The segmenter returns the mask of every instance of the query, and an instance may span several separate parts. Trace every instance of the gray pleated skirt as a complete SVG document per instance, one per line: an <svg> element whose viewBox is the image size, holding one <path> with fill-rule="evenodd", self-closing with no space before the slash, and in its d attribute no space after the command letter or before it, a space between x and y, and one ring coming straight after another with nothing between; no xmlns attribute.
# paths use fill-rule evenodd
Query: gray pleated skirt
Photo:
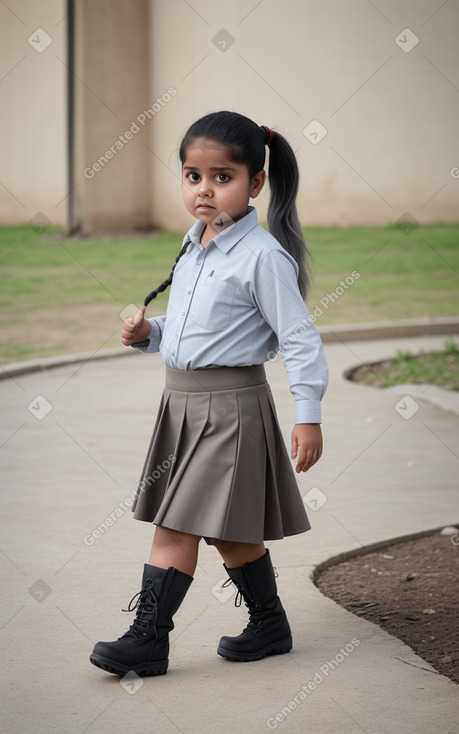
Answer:
<svg viewBox="0 0 459 734"><path fill-rule="evenodd" d="M210 544L216 539L252 543L278 539L310 530L310 525L278 422L271 390L267 382L263 364L249 367L226 367L186 371L166 368L166 383L151 441L132 508L136 519L203 537Z"/></svg>

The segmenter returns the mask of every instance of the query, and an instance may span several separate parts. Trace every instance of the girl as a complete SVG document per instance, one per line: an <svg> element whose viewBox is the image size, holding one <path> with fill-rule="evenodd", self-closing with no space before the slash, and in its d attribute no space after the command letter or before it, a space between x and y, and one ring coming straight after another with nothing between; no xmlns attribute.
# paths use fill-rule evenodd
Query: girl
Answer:
<svg viewBox="0 0 459 734"><path fill-rule="evenodd" d="M299 179L297 163L290 145L280 134L233 112L216 112L200 119L187 130L180 147L185 208L198 220L187 234L169 278L147 296L143 309L124 323L121 342L150 353L159 351L166 366L166 384L133 508L135 518L156 524L149 564L145 565L141 590L132 598L127 611L136 611L136 618L127 632L115 642L97 642L90 659L93 664L115 674L159 675L167 672L171 621L193 580L200 539L214 545L222 557L229 580L237 586L236 606L244 600L249 612L249 624L238 637L222 636L216 653L231 660L254 661L272 654L287 653L292 647L291 630L276 589L275 574L264 542L307 531L310 527L278 423L270 387L265 380L264 361L280 350L297 408L290 449L298 472L307 471L322 456L320 401L327 387L328 373L321 340L304 304L308 283L305 262L306 249L295 205ZM265 146L269 147L269 180L271 192L268 214L270 234L257 224L257 212L248 204L264 187ZM145 310L150 301L172 285L166 316L145 319Z"/></svg>

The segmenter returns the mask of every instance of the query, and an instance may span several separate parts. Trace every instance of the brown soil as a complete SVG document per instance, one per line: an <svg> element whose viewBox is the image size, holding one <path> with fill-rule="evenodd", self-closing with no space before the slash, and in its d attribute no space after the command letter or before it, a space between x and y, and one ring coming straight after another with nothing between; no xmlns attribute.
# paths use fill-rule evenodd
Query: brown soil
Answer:
<svg viewBox="0 0 459 734"><path fill-rule="evenodd" d="M357 382L364 382L368 379L374 378L374 385L380 387L384 385L384 381L383 377L393 368L393 360L388 359L383 361L369 364L364 364L351 370L348 375L348 379Z"/></svg>
<svg viewBox="0 0 459 734"><path fill-rule="evenodd" d="M401 542L377 551L358 556L328 568L316 577L316 583L322 593L353 613L379 625L383 629L406 643L421 657L442 674L459 683L459 627L458 623L459 593L459 531L453 536L443 536L437 533L415 540Z"/></svg>
<svg viewBox="0 0 459 734"><path fill-rule="evenodd" d="M380 388L385 388L397 384L415 383L420 384L430 383L449 390L459 390L459 360L457 352L433 352L425 354L410 355L403 359L389 359L374 363L362 365L348 371L346 376L349 380Z"/></svg>

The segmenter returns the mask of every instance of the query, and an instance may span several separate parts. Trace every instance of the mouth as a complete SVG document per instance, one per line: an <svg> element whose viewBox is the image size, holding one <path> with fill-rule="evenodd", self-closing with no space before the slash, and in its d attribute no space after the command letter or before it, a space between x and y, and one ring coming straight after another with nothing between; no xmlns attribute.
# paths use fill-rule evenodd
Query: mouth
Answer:
<svg viewBox="0 0 459 734"><path fill-rule="evenodd" d="M199 203L198 203L196 207L197 209L208 210L209 210L216 208L212 206L207 204Z"/></svg>

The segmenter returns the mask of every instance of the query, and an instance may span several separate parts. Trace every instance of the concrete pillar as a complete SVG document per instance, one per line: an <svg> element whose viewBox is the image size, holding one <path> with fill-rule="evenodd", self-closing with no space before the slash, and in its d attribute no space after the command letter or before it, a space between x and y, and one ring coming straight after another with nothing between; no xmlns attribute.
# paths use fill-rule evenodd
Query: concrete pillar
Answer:
<svg viewBox="0 0 459 734"><path fill-rule="evenodd" d="M143 112L150 107L148 33L148 0L94 0L77 3L69 0L69 64L71 68L69 72L69 174L68 233L85 234L151 229L151 186L150 181L151 155L147 148L148 140L147 126L142 119ZM73 37L73 62L72 57L72 33Z"/></svg>

